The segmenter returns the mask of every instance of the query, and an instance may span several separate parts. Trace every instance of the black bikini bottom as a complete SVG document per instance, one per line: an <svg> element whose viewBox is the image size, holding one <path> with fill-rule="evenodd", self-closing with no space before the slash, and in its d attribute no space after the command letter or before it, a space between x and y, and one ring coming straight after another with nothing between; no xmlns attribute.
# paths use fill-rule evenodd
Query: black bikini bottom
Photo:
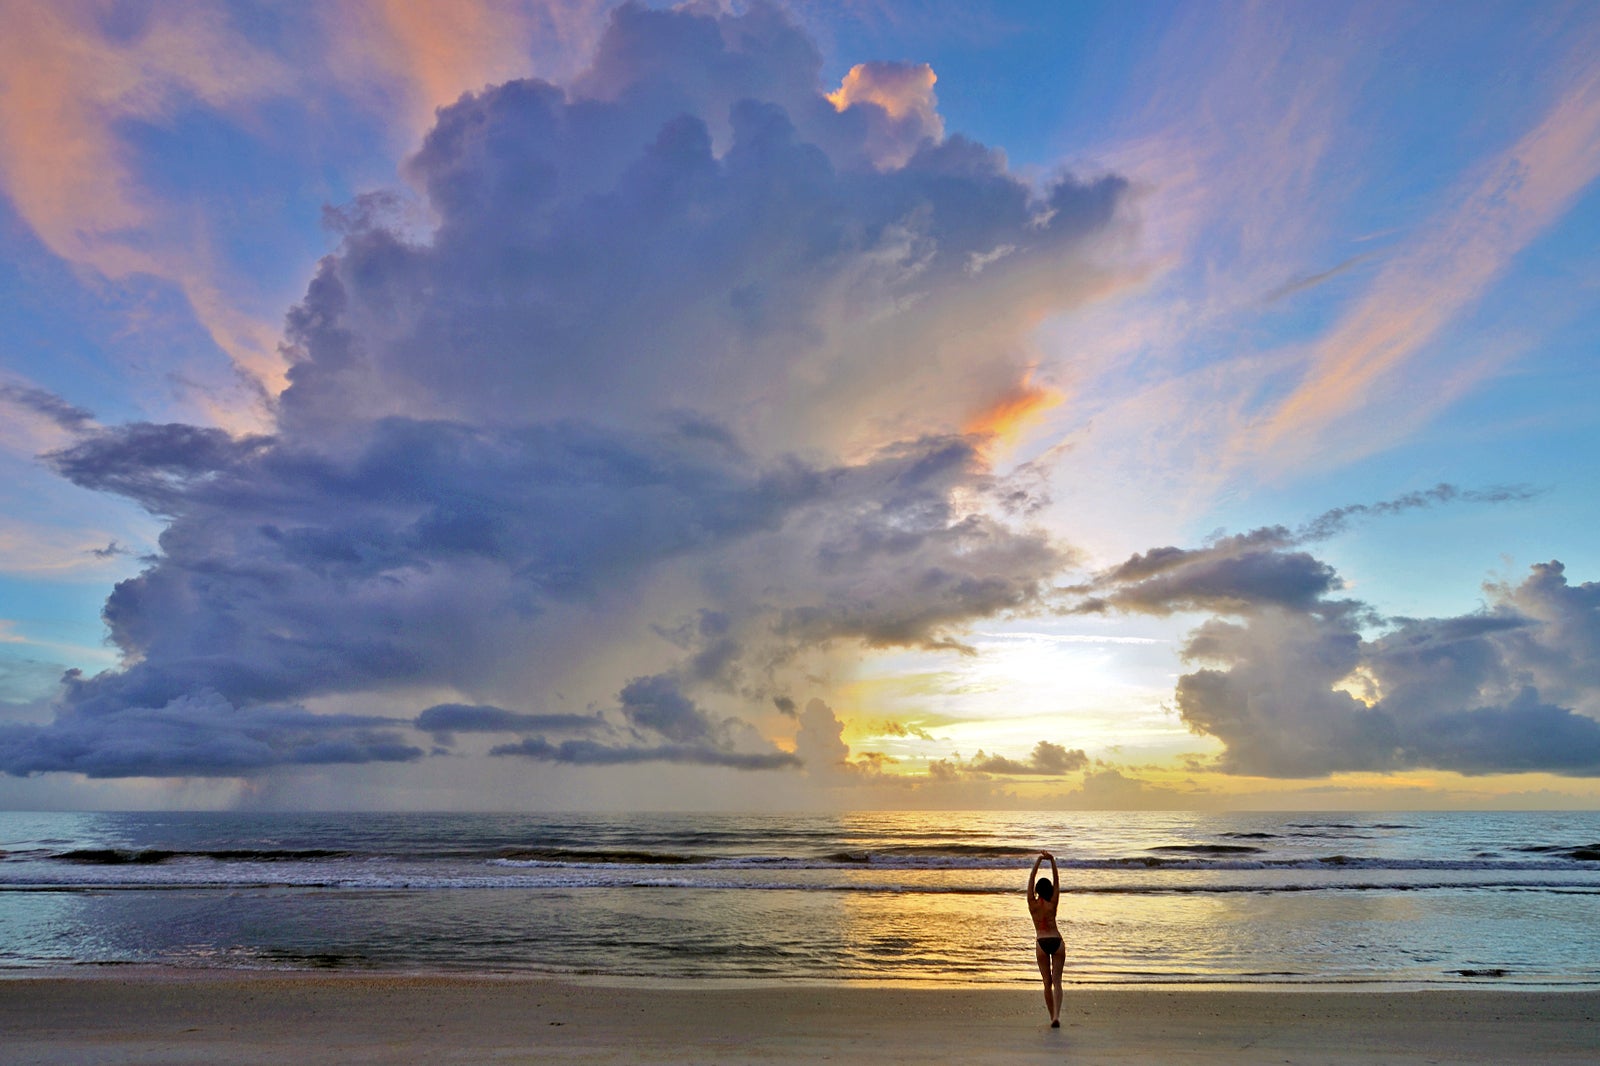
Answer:
<svg viewBox="0 0 1600 1066"><path fill-rule="evenodd" d="M1046 937L1039 937L1037 941L1039 949L1043 951L1047 956L1052 956L1062 948L1063 944L1062 938L1058 936L1048 936Z"/></svg>

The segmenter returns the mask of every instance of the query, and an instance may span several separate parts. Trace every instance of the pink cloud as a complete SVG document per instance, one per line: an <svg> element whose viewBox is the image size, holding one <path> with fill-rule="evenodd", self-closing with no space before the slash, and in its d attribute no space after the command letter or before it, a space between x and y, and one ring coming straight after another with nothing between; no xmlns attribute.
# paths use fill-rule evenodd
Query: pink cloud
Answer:
<svg viewBox="0 0 1600 1066"><path fill-rule="evenodd" d="M114 281L141 275L167 280L183 293L196 320L262 398L278 394L286 383L278 321L258 310L272 279L235 277L201 236L208 227L193 205L165 202L147 186L119 123L163 123L185 109L201 108L238 118L268 99L338 94L369 98L383 123L395 126L396 152L410 147L436 108L489 81L531 73L535 55L543 66L557 66L569 47L598 33L606 3L566 0L532 4L485 0L419 5L396 0L369 0L329 6L326 16L291 28L297 34L281 55L250 38L221 2L152 5L133 29L107 25L104 5L75 0L8 5L0 47L0 188L42 243L56 256ZM241 432L264 424L264 408L198 395L191 398L210 422Z"/></svg>
<svg viewBox="0 0 1600 1066"><path fill-rule="evenodd" d="M1397 374L1497 280L1518 253L1565 213L1579 194L1600 175L1600 75L1591 75L1566 89L1535 127L1505 151L1482 165L1452 205L1435 217L1409 249L1403 249L1375 279L1367 295L1312 349L1311 364L1300 383L1264 420L1250 427L1235 446L1253 459L1279 466L1305 460L1343 421L1373 409ZM1451 394L1456 386L1447 380L1429 392Z"/></svg>

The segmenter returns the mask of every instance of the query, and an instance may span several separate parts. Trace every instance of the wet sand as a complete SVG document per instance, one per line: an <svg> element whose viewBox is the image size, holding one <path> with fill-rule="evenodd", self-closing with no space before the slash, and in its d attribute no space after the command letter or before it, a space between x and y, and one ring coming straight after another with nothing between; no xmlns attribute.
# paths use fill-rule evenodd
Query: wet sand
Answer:
<svg viewBox="0 0 1600 1066"><path fill-rule="evenodd" d="M0 1059L7 1063L505 1063L1037 1063L1472 1063L1600 1061L1600 992L1430 991L1408 992L1068 989L1062 1029L1051 1030L1039 990L860 987L620 987L509 977L206 973L120 970L0 979Z"/></svg>

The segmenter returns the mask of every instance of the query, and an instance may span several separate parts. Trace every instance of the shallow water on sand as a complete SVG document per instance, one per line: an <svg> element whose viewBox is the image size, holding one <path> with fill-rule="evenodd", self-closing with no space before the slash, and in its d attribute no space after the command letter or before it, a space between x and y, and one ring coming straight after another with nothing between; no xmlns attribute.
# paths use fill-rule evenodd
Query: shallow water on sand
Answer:
<svg viewBox="0 0 1600 1066"><path fill-rule="evenodd" d="M1087 983L1220 982L1600 987L1600 813L1251 814L874 812L837 815L392 815L0 813L0 968L109 962L228 967L510 971L652 979L860 980L1006 984L1036 980L1023 889L1035 849L1047 846L1061 858L1068 981Z"/></svg>

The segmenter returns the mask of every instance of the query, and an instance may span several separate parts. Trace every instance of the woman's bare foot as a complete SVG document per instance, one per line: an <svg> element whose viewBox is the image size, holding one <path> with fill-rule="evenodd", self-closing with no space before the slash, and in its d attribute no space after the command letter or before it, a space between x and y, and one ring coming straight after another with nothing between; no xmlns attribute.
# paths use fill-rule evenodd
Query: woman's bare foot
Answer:
<svg viewBox="0 0 1600 1066"><path fill-rule="evenodd" d="M1060 1023L1058 1019L1052 1019L1051 1026L1053 1028L1060 1028Z"/></svg>

